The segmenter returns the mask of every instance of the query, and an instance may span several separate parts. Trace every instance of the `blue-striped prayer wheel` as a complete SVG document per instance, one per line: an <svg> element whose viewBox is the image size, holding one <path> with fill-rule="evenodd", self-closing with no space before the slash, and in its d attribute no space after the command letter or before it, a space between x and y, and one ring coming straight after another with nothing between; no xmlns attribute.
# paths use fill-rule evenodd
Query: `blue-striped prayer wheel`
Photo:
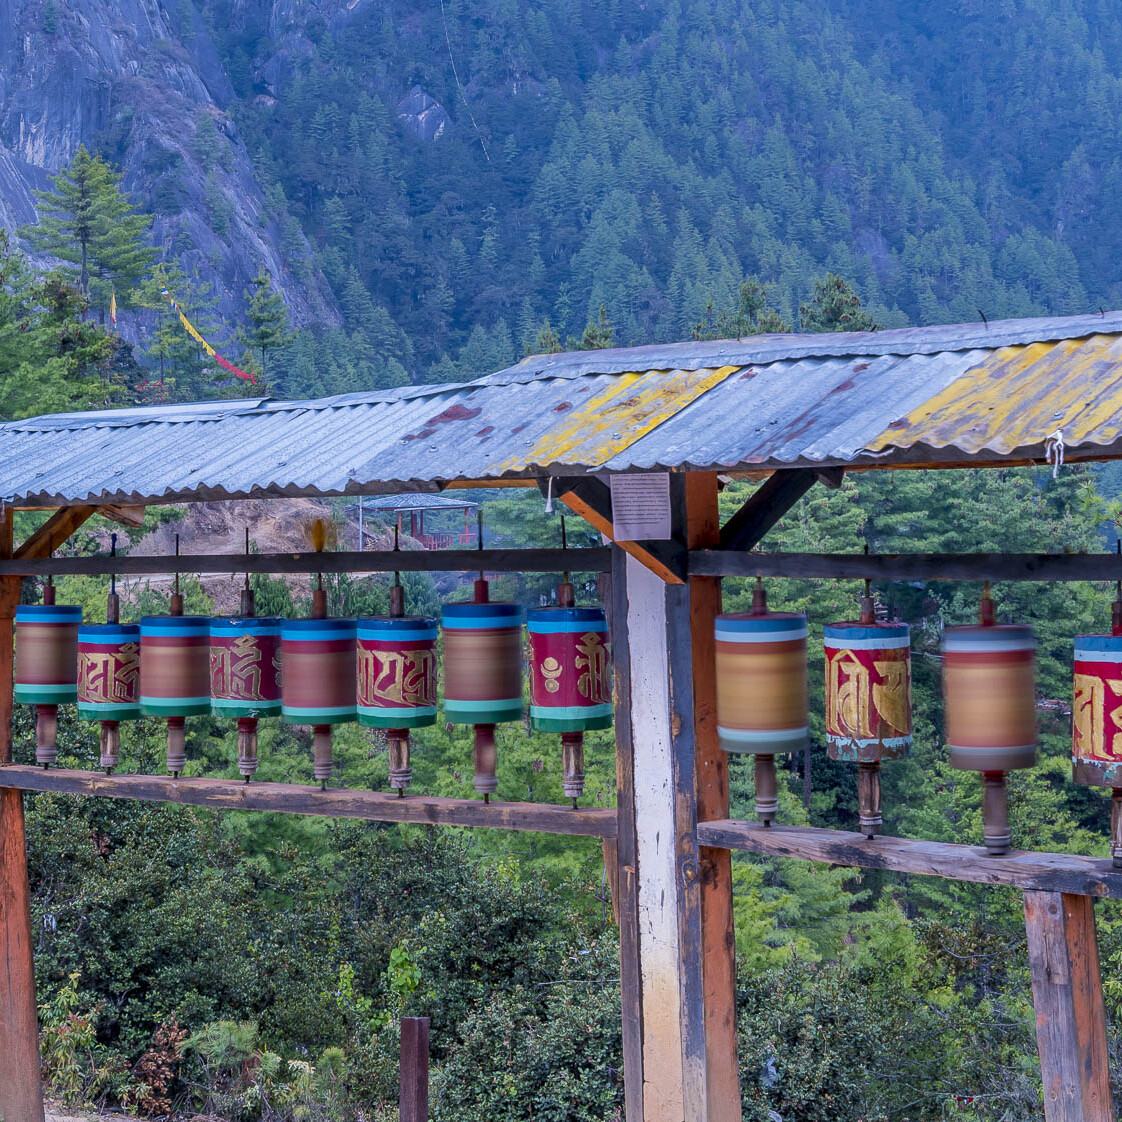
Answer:
<svg viewBox="0 0 1122 1122"><path fill-rule="evenodd" d="M13 700L36 706L36 761L46 767L57 761L57 705L77 701L77 635L82 616L81 606L46 604L40 605L20 605L16 607L15 622L16 641Z"/></svg>
<svg viewBox="0 0 1122 1122"><path fill-rule="evenodd" d="M135 624L110 623L103 625L81 625L78 629L77 698L79 719L101 722L100 765L108 771L116 768L119 758L119 722L138 719L140 715L140 626Z"/></svg>
<svg viewBox="0 0 1122 1122"><path fill-rule="evenodd" d="M210 631L209 616L143 616L140 625L141 638L140 653L140 708L144 716L165 718L167 725L167 772L179 776L185 764L185 717L210 713L209 639Z"/></svg>
<svg viewBox="0 0 1122 1122"><path fill-rule="evenodd" d="M1072 771L1075 783L1111 788L1111 854L1115 868L1122 868L1122 625L1115 633L1077 636L1074 643L1072 726ZM1116 627L1119 614L1116 606Z"/></svg>
<svg viewBox="0 0 1122 1122"><path fill-rule="evenodd" d="M1028 625L990 625L945 628L942 642L945 732L951 766L981 772L983 780L983 830L986 849L993 854L1007 853L1010 844L1005 791L1005 772L1033 766L1036 762L1035 639Z"/></svg>
<svg viewBox="0 0 1122 1122"><path fill-rule="evenodd" d="M215 618L210 621L210 686L211 712L217 716L236 719L238 724L238 771L248 780L257 771L257 723L260 718L279 715L282 709L280 645L282 619L269 617L239 616L227 618Z"/></svg>
<svg viewBox="0 0 1122 1122"><path fill-rule="evenodd" d="M568 798L576 800L584 790L583 736L586 731L610 728L612 720L611 678L606 615L601 608L593 606L562 606L527 610L527 627L530 643L530 720L534 731L560 734L562 739L563 791Z"/></svg>
<svg viewBox="0 0 1122 1122"><path fill-rule="evenodd" d="M410 729L432 726L436 722L438 665L437 652L438 623L435 617L402 616L359 618L357 625L357 702L358 722L363 726L386 730L389 758L389 781L391 788L403 793L411 782Z"/></svg>
<svg viewBox="0 0 1122 1122"><path fill-rule="evenodd" d="M356 687L356 625L354 619L332 618L283 620L281 631L282 673L282 717L288 723L312 725L313 732L314 772L316 780L325 785L333 770L331 743L331 726L355 721L357 716Z"/></svg>
<svg viewBox="0 0 1122 1122"><path fill-rule="evenodd" d="M829 624L824 627L827 752L831 759L858 764L859 828L868 837L874 836L882 823L879 769L882 760L908 757L912 749L910 631L906 623L876 622L872 598L868 598L867 619Z"/></svg>
<svg viewBox="0 0 1122 1122"><path fill-rule="evenodd" d="M770 824L779 808L773 756L801 751L808 742L808 696L806 652L807 620L803 613L768 612L761 593L756 594L763 610L719 615L715 620L717 721L719 744L728 753L754 755L756 782L756 814L761 821Z"/></svg>
<svg viewBox="0 0 1122 1122"><path fill-rule="evenodd" d="M445 715L450 723L474 725L475 732L475 789L486 798L497 789L494 729L496 724L521 720L523 710L522 683L521 606L514 603L474 602L447 604L442 607L444 646L444 695Z"/></svg>

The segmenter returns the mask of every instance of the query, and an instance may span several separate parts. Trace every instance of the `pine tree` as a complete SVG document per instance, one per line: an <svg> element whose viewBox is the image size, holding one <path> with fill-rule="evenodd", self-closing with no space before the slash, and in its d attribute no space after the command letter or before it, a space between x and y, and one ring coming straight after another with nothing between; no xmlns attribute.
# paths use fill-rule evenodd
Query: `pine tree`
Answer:
<svg viewBox="0 0 1122 1122"><path fill-rule="evenodd" d="M606 306L601 303L597 318L589 318L579 341L569 339L568 344L571 349L587 350L598 349L606 349L613 346L614 328L606 313Z"/></svg>
<svg viewBox="0 0 1122 1122"><path fill-rule="evenodd" d="M134 306L136 288L156 257L154 251L145 244L153 217L136 212L127 194L121 188L121 177L107 162L92 154L82 145L68 166L52 179L53 191L36 191L40 214L39 225L22 228L20 232L36 250L46 252L76 267L63 273L76 279L80 291L99 312L103 323L112 292L116 292L119 305Z"/></svg>
<svg viewBox="0 0 1122 1122"><path fill-rule="evenodd" d="M837 274L829 273L823 278L815 279L814 293L810 302L799 304L799 320L801 329L806 332L863 331L875 330L877 325L873 317L862 308L860 298L847 281Z"/></svg>
<svg viewBox="0 0 1122 1122"><path fill-rule="evenodd" d="M748 276L739 285L736 307L729 312L717 313L711 301L707 306L705 316L695 324L691 331L692 338L699 341L734 338L763 334L778 334L790 332L791 327L778 312L769 306L769 287L753 276Z"/></svg>
<svg viewBox="0 0 1122 1122"><path fill-rule="evenodd" d="M538 330L531 353L536 354L547 354L560 353L563 349L560 338L547 317Z"/></svg>
<svg viewBox="0 0 1122 1122"><path fill-rule="evenodd" d="M241 330L242 340L246 346L261 351L261 373L265 374L266 354L268 350L285 346L293 340L288 328L287 312L281 295L273 290L270 279L262 269L253 280L251 289L246 290L248 326Z"/></svg>

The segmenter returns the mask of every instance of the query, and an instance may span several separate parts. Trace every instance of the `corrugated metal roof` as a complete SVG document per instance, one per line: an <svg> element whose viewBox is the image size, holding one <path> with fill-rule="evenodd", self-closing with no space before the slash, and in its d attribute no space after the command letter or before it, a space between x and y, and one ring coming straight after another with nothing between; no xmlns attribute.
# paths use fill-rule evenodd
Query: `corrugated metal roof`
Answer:
<svg viewBox="0 0 1122 1122"><path fill-rule="evenodd" d="M1101 315L830 335L791 335L539 356L465 385L438 385L304 401L238 400L48 416L0 425L0 497L30 504L167 501L256 496L434 491L451 481L657 469L763 469L807 465L901 466L911 463L986 463L1043 458L1046 438L1061 429L1069 460L1122 455L1122 311Z"/></svg>
<svg viewBox="0 0 1122 1122"><path fill-rule="evenodd" d="M460 510L478 507L476 502L456 498L454 493L446 496L420 492L407 492L398 494L373 496L364 505L364 509L369 512L377 512L382 511L391 512L417 510Z"/></svg>

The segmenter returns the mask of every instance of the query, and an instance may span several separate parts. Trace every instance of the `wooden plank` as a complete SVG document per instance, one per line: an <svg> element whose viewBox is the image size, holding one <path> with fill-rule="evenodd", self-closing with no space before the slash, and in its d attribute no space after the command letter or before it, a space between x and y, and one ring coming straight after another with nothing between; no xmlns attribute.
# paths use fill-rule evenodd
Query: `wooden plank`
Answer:
<svg viewBox="0 0 1122 1122"><path fill-rule="evenodd" d="M774 472L729 520L720 530L719 543L721 548L727 550L751 550L791 507L811 489L818 478L812 469L793 469ZM717 542L706 542L707 546L715 546Z"/></svg>
<svg viewBox="0 0 1122 1122"><path fill-rule="evenodd" d="M700 843L776 857L788 857L846 867L881 869L902 873L937 876L960 881L1122 899L1122 871L1113 869L1111 859L1057 853L1014 850L1003 856L990 856L980 847L886 836L867 839L860 833L774 824L769 828L755 821L725 820L698 824Z"/></svg>
<svg viewBox="0 0 1122 1122"><path fill-rule="evenodd" d="M46 558L61 545L96 512L96 507L82 505L62 508L54 514L15 551L15 558L23 560Z"/></svg>
<svg viewBox="0 0 1122 1122"><path fill-rule="evenodd" d="M41 1122L44 1117L40 1081L40 1061L23 800L18 790L0 790L0 1118ZM20 591L20 578L0 578L0 765L11 760L12 673L13 669L13 618ZM0 509L0 557L11 557L13 546L13 511L9 505Z"/></svg>
<svg viewBox="0 0 1122 1122"><path fill-rule="evenodd" d="M400 1021L399 1122L429 1122L429 1018L402 1017Z"/></svg>
<svg viewBox="0 0 1122 1122"><path fill-rule="evenodd" d="M1089 896L1036 890L1024 893L1028 953L1036 1018L1036 1029L1043 1084L1046 1122L1114 1122L1109 1069L1106 1020L1092 900Z"/></svg>
<svg viewBox="0 0 1122 1122"><path fill-rule="evenodd" d="M288 574L323 573L369 573L395 571L467 572L481 570L489 572L601 572L611 566L608 548L596 547L584 549L525 549L364 551L312 552L284 554L239 554L160 556L136 556L65 558L0 560L0 575L131 575L185 573L224 574L250 572Z"/></svg>
<svg viewBox="0 0 1122 1122"><path fill-rule="evenodd" d="M221 810L252 810L393 822L485 827L578 836L611 837L616 834L616 811L612 808L575 808L563 805L455 799L354 789L321 789L317 786L193 777L177 779L166 775L114 774L10 764L0 768L0 788L175 803Z"/></svg>
<svg viewBox="0 0 1122 1122"><path fill-rule="evenodd" d="M736 979L731 850L702 845L697 852L700 905L707 1118L712 1122L740 1122L742 1116L736 1026ZM727 818L729 811L728 756L719 746L716 728L715 651L713 640L714 619L721 609L720 579L707 577L689 578L689 614L695 766L696 816L699 821ZM717 476L691 472L686 481L687 543L690 549L712 546L720 539Z"/></svg>
<svg viewBox="0 0 1122 1122"><path fill-rule="evenodd" d="M617 804L616 873L612 887L613 901L620 929L621 1009L624 1074L625 1114L626 1122L644 1122L643 1007L638 878L637 833L635 798L635 764L631 716L630 639L628 625L627 555L620 548L612 548L613 561L606 601L608 608L613 664L613 694L617 779Z"/></svg>
<svg viewBox="0 0 1122 1122"><path fill-rule="evenodd" d="M562 478L554 481L554 495L607 538L614 541L610 491L607 485L595 478ZM680 584L685 582L686 554L683 543L671 541L617 542L620 548L668 583Z"/></svg>
<svg viewBox="0 0 1122 1122"><path fill-rule="evenodd" d="M689 575L787 577L831 579L866 579L884 581L1112 581L1122 578L1122 564L1115 554L843 554L810 554L692 550L689 556Z"/></svg>
<svg viewBox="0 0 1122 1122"><path fill-rule="evenodd" d="M111 504L97 507L96 513L118 524L131 528L139 528L143 526L146 512L146 506L140 504L128 505Z"/></svg>

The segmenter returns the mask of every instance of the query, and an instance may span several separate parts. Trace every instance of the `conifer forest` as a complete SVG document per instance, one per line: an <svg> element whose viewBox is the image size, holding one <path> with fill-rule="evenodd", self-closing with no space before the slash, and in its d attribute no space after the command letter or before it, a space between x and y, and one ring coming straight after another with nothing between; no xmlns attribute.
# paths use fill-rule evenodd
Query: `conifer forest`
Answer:
<svg viewBox="0 0 1122 1122"><path fill-rule="evenodd" d="M600 0L166 0L110 5L97 0L0 0L0 418L238 397L312 398L482 377L531 354L777 333L847 331L1083 313L1122 308L1122 8L1105 0ZM387 1122L397 1118L399 1018L431 1018L432 1118L438 1122L617 1122L624 1109L619 937L599 839L396 825L35 794L26 801L44 1087L62 1114L263 1122ZM1011 889L733 854L739 1075L746 1122L1028 1122L1044 1118L1021 894ZM1060 467L849 473L837 489L814 488L767 534L761 549L827 553L1107 552L1122 536L1122 469L1069 463ZM1110 797L1071 782L1071 638L1110 621L1113 585L995 584L997 613L1036 629L1041 763L1009 775L1010 827L1024 849L1106 855ZM883 769L885 834L981 844L981 784L945 759L939 629L975 618L977 586L946 581L873 586L889 617L911 624L915 753ZM852 829L856 769L826 757L822 708L812 704L809 784L801 755L779 764L779 815L785 823ZM72 555L168 551L177 533L190 553L239 515L218 504L150 507L135 528L92 517L64 547ZM498 799L563 803L557 737L501 725ZM536 489L460 491L479 508L487 546L556 546L562 529ZM823 621L855 618L860 582L773 579L771 606L810 614L810 696L823 694ZM339 548L359 549L356 499L255 502L251 532L295 552L310 519L326 518ZM431 794L473 798L469 734L442 721L414 735L414 787ZM1109 899L1096 905L1114 1081L1122 1106L1122 907ZM93 67L95 27L138 52L93 94L33 79L37 57ZM310 732L272 719L260 725L260 780L312 783ZM387 739L351 723L336 730L336 758L347 787L387 789ZM233 722L202 716L187 719L187 774L238 778ZM389 579L325 577L331 616L387 614ZM121 726L121 771L162 771L164 724L151 718ZM586 804L616 805L615 745L610 729L587 735ZM258 615L307 616L312 581L254 576ZM409 611L426 615L471 592L459 574L404 574ZM97 768L97 735L62 707L58 735L60 766ZM491 597L537 607L553 597L554 575L494 576ZM122 621L168 610L169 581L122 581ZM230 614L236 581L186 580L187 613ZM105 582L64 576L57 598L103 618ZM752 766L731 762L732 817L753 816ZM35 761L34 707L16 706L15 760ZM395 522L363 507L365 544L391 548ZM739 478L721 491L721 515L732 515L760 484ZM750 582L724 580L724 611L751 606ZM600 536L574 516L565 520L569 545L600 545ZM17 539L43 524L46 511L19 511ZM582 599L597 600L596 576L573 574ZM40 602L41 581L24 580L23 602Z"/></svg>

